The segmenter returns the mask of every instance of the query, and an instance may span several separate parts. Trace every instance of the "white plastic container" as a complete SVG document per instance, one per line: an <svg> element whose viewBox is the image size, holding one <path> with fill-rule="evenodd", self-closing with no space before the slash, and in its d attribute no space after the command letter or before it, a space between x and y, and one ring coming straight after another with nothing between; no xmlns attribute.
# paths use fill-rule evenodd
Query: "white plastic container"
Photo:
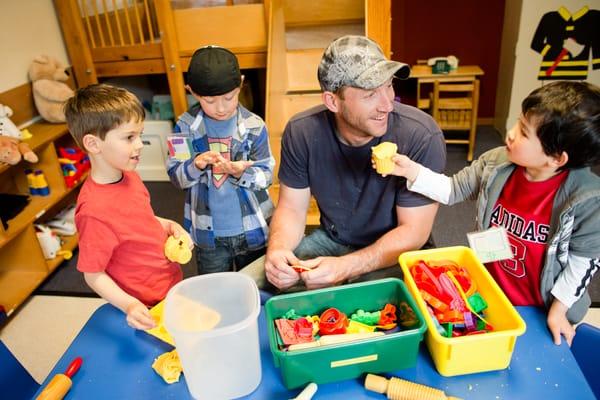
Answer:
<svg viewBox="0 0 600 400"><path fill-rule="evenodd" d="M171 288L166 298L164 320L167 329L173 338L181 361L188 388L194 399L226 399L242 397L252 392L259 384L262 377L257 319L260 311L260 298L258 289L254 281L246 275L235 272L224 272L187 278Z"/></svg>

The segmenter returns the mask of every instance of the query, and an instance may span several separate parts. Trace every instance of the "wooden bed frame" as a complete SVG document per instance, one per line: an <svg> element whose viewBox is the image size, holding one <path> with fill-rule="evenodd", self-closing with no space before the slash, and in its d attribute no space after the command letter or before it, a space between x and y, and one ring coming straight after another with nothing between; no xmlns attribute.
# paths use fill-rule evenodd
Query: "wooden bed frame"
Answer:
<svg viewBox="0 0 600 400"><path fill-rule="evenodd" d="M238 56L241 68L265 68L267 49L265 7L263 3L216 7L184 8L174 8L170 0L54 0L55 5L68 52L79 87L98 82L98 78L105 77L158 74L166 74L176 116L187 109L183 77L183 72L187 70L190 57L197 48L210 44L215 44L232 49ZM233 21L250 21L235 29L229 29Z"/></svg>
<svg viewBox="0 0 600 400"><path fill-rule="evenodd" d="M175 115L179 115L187 109L184 86L183 73L187 68L192 54L197 48L210 44L216 44L231 49L238 57L241 69L256 68L266 68L271 6L283 5L286 15L291 15L285 22L290 26L324 24L361 19L367 14L371 16L367 29L370 36L377 40L388 54L390 50L389 24L390 12L389 1L359 0L329 0L316 7L313 1L307 10L306 0L266 0L262 2L246 4L234 4L233 0L224 0L225 5L212 7L189 7L195 4L207 3L199 0L54 0L55 6L78 86L83 86L98 82L98 78L107 77L155 74L167 74Z"/></svg>
<svg viewBox="0 0 600 400"><path fill-rule="evenodd" d="M360 34L365 34L379 43L387 57L391 52L391 0L329 0L325 1L293 0L266 0L259 2L231 0L54 0L55 6L78 87L98 82L98 78L107 77L156 74L166 74L175 115L180 115L188 108L183 78L193 52L202 46L214 44L228 48L237 55L242 69L266 68L266 82L259 82L260 91L265 90L265 119L269 132L271 148L279 167L280 141L286 121L297 112L321 102L316 73L319 60L326 45L333 38L346 33L344 26L359 26ZM309 211L308 224L318 224L318 210L313 202ZM300 46L290 46L291 32L300 32ZM276 180L271 190L274 200L278 198L278 184ZM220 3L225 5L209 7L197 6L206 3Z"/></svg>

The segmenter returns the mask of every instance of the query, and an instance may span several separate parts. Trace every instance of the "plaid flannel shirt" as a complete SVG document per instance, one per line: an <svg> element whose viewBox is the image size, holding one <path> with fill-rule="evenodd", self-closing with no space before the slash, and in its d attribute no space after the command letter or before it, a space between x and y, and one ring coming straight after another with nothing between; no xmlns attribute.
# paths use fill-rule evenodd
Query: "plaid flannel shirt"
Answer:
<svg viewBox="0 0 600 400"><path fill-rule="evenodd" d="M266 127L262 119L239 105L237 112L237 130L232 134L231 153L231 161L250 160L255 162L238 178L231 176L227 178L235 186L241 210L243 227L249 250L265 247L268 234L268 224L274 208L266 189L271 185L275 160L271 154ZM184 213L184 227L191 235L196 245L201 248L215 248L215 239L211 211L208 202L208 192L212 177L212 168L199 169L195 166L194 159L198 154L209 151L208 136L203 122L204 114L198 103L180 117L175 128L175 135L187 137L191 140L193 154L191 158L183 162L171 157L166 165L171 182L177 187L187 191Z"/></svg>

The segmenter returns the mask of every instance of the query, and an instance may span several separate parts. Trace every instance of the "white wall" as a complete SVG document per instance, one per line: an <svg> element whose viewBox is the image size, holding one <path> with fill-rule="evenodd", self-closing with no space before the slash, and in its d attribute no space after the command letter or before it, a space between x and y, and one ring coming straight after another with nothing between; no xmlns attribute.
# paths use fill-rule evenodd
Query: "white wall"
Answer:
<svg viewBox="0 0 600 400"><path fill-rule="evenodd" d="M70 64L52 0L0 0L0 25L1 29L0 52L3 56L0 77L0 93L29 82L27 72L32 61L37 55L45 54L55 57L66 65Z"/></svg>
<svg viewBox="0 0 600 400"><path fill-rule="evenodd" d="M573 14L586 5L591 9L600 9L600 3L596 0L524 0L522 4L518 40L516 46L516 58L511 91L509 111L505 126L508 130L517 119L520 112L521 101L533 90L548 81L537 80L542 56L530 48L533 36L540 20L545 13L558 10L562 5ZM587 81L600 86L600 70L591 70L591 62Z"/></svg>

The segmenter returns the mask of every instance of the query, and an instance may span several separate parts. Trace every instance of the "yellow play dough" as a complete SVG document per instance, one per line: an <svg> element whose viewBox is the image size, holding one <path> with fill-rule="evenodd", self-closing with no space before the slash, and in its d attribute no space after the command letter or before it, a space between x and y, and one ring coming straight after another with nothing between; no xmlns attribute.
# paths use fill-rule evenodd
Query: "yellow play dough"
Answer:
<svg viewBox="0 0 600 400"><path fill-rule="evenodd" d="M394 163L391 158L397 151L397 144L390 142L384 142L372 148L372 157L375 162L376 166L376 171L380 174L388 174L392 172L394 168Z"/></svg>
<svg viewBox="0 0 600 400"><path fill-rule="evenodd" d="M164 249L165 255L170 261L179 263L180 264L186 264L191 260L192 256L189 239L187 235L183 234L176 238L170 235L165 244Z"/></svg>
<svg viewBox="0 0 600 400"><path fill-rule="evenodd" d="M164 353L155 359L151 367L155 370L157 374L161 376L166 383L171 384L179 381L180 375L182 371L182 366L178 355L175 349L174 351Z"/></svg>
<svg viewBox="0 0 600 400"><path fill-rule="evenodd" d="M164 300L157 304L151 309L149 311L151 315L156 321L156 327L146 330L146 332L171 345L175 346L173 339L166 329L164 325L163 313L164 311Z"/></svg>

